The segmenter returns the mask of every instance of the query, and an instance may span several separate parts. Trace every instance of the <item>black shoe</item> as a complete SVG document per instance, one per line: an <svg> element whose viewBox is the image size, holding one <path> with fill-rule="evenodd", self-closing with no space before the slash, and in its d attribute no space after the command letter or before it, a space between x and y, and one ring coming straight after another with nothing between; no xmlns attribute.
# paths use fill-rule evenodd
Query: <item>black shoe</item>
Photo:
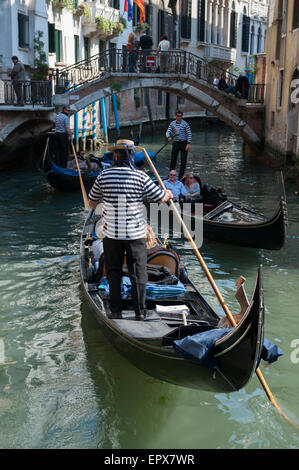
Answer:
<svg viewBox="0 0 299 470"><path fill-rule="evenodd" d="M135 320L138 321L144 321L146 318L146 311L144 311L142 315L138 314L140 315L135 315Z"/></svg>
<svg viewBox="0 0 299 470"><path fill-rule="evenodd" d="M112 311L110 315L108 315L109 320L110 319L121 319L123 318L121 313L120 312L116 313L112 313Z"/></svg>

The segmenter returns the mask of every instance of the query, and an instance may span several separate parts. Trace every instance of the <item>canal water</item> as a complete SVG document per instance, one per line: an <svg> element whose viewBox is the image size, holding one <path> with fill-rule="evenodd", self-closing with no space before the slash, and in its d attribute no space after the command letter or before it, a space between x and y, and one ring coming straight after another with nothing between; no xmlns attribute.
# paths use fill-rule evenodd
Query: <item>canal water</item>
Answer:
<svg viewBox="0 0 299 470"><path fill-rule="evenodd" d="M204 392L186 389L157 380L139 371L119 355L102 335L83 298L80 283L78 252L80 234L85 216L81 193L65 194L54 191L38 171L33 169L4 171L0 175L0 448L139 449L213 449L239 448L258 449L299 448L299 431L283 419L269 402L256 376L239 392L227 394ZM292 420L299 424L299 349L299 317L298 313L299 293L299 198L295 185L286 182L289 217L288 235L285 247L279 251L250 249L204 241L201 252L230 310L236 314L239 309L234 297L236 280L242 274L246 279L246 289L249 297L253 288L258 266L263 263L266 313L265 318L265 336L284 350L284 355L273 365L261 364L261 370L279 405ZM193 125L193 141L187 165L206 182L224 188L232 200L240 201L268 215L273 213L279 201L275 174L269 167L245 158L241 152L242 140L230 129L219 124L208 127ZM195 256L181 241L177 246L183 261L187 263L190 277L216 311L222 316L222 311ZM142 141L150 151L159 149L164 142L164 127L158 139ZM161 161L168 164L170 146L161 152Z"/></svg>

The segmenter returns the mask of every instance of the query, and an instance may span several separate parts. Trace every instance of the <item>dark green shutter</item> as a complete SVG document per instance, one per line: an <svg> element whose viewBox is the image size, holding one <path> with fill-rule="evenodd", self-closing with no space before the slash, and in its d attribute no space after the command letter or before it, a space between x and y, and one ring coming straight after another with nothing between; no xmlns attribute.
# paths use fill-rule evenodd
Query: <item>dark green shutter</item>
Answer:
<svg viewBox="0 0 299 470"><path fill-rule="evenodd" d="M55 25L50 23L48 23L48 45L49 51L50 53L54 53L56 51L55 48Z"/></svg>
<svg viewBox="0 0 299 470"><path fill-rule="evenodd" d="M61 49L60 45L61 31L55 29L55 46L56 58L56 62L60 62L61 60Z"/></svg>

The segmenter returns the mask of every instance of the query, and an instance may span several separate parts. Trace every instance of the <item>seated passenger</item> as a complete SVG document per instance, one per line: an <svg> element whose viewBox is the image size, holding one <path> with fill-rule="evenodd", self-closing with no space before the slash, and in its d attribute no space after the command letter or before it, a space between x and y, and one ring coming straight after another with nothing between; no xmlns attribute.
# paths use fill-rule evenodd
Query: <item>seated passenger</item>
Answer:
<svg viewBox="0 0 299 470"><path fill-rule="evenodd" d="M148 250L156 246L158 246L160 245L156 237L152 228L149 224L145 224L146 234L146 246L147 250Z"/></svg>
<svg viewBox="0 0 299 470"><path fill-rule="evenodd" d="M77 159L79 167L82 172L88 172L97 171L99 168L97 164L95 163L90 161L91 153L89 156L85 156L84 150L80 150L79 154L77 155ZM67 168L77 170L76 158L73 159L67 163Z"/></svg>
<svg viewBox="0 0 299 470"><path fill-rule="evenodd" d="M187 192L185 196L185 199L189 199L198 198L200 195L200 186L198 182L195 179L193 172L190 172L185 175L184 181L184 185L186 189Z"/></svg>
<svg viewBox="0 0 299 470"><path fill-rule="evenodd" d="M169 178L168 180L164 182L165 188L171 190L173 194L173 198L177 198L181 195L183 195L183 196L187 194L187 191L183 183L177 180L177 175L176 170L172 169L174 170L170 170L169 174Z"/></svg>

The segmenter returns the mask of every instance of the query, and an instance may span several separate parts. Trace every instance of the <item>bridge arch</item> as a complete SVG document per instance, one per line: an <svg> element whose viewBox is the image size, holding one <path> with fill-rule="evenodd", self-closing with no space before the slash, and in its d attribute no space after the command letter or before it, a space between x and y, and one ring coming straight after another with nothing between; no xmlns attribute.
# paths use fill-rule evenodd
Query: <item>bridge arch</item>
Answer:
<svg viewBox="0 0 299 470"><path fill-rule="evenodd" d="M119 93L134 89L147 88L151 88L160 90L180 96L189 100L208 110L216 116L222 121L229 125L247 142L255 146L260 146L262 142L262 134L264 113L264 109L263 105L247 105L243 100L239 100L232 96L217 89L205 81L186 74L182 75L172 74L134 74L114 73L112 72L72 90L72 92L55 95L54 100L54 105L70 104L72 111L76 113L93 102L112 95L117 91Z"/></svg>

